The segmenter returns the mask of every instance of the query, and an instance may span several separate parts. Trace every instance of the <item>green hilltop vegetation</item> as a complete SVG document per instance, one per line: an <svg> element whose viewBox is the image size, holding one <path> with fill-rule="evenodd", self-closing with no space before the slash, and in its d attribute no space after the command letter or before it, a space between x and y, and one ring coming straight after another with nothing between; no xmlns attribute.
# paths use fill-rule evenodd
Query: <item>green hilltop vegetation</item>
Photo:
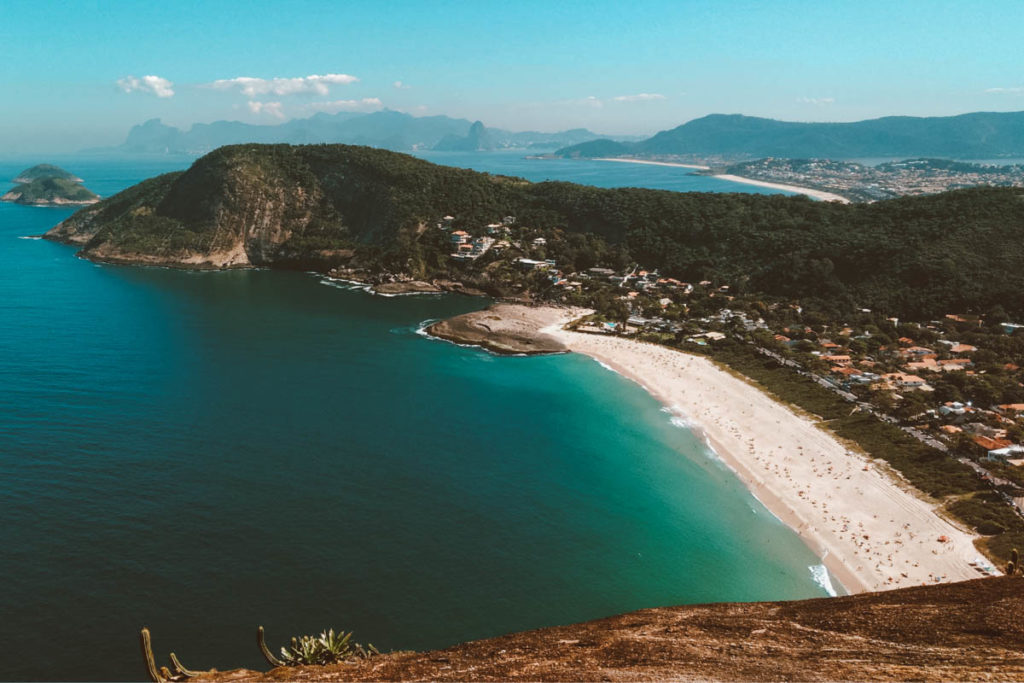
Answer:
<svg viewBox="0 0 1024 683"><path fill-rule="evenodd" d="M918 319L953 311L983 311L1000 304L1010 315L1024 312L1024 191L1010 188L978 188L850 206L779 195L685 193L640 189L604 189L561 182L536 182L440 166L404 154L347 145L241 145L221 148L196 161L188 171L155 177L78 212L46 234L50 238L83 244L85 256L99 260L207 267L255 265L310 269L347 265L423 278L439 277L470 278L485 264L452 262L446 233L433 228L444 215L456 216L455 225L473 232L508 215L548 239L547 254L566 272L633 262L686 281L712 280L732 283L734 294L756 293L790 299L836 312L867 308ZM515 269L487 262L492 292L502 292L502 273Z"/></svg>
<svg viewBox="0 0 1024 683"><path fill-rule="evenodd" d="M14 181L17 185L1 197L0 201L5 201L27 205L47 206L62 205L91 204L98 202L100 198L81 184L81 180L65 170L51 164L42 164L22 171Z"/></svg>
<svg viewBox="0 0 1024 683"><path fill-rule="evenodd" d="M59 167L51 164L39 164L23 171L12 181L15 183L29 183L38 179L54 178L67 180L78 183L83 182L82 179Z"/></svg>
<svg viewBox="0 0 1024 683"><path fill-rule="evenodd" d="M740 115L714 114L690 121L673 129L660 132L648 139L633 143L599 139L565 147L554 153L558 156L586 158L629 155L666 155L708 158L757 158L766 157L843 159L877 157L947 157L963 159L977 159L1024 155L1024 112L978 112L948 117L918 117L896 116L846 123L814 123L790 122Z"/></svg>
<svg viewBox="0 0 1024 683"><path fill-rule="evenodd" d="M55 203L89 203L97 201L99 197L79 183L73 181L57 178L41 178L20 185L10 192L21 194L15 201L26 204Z"/></svg>

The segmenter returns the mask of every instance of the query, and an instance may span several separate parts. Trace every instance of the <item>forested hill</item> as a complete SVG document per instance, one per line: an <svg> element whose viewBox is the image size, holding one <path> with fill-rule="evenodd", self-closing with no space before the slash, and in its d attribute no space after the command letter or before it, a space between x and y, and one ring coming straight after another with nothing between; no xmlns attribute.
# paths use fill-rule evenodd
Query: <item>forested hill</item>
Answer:
<svg viewBox="0 0 1024 683"><path fill-rule="evenodd" d="M641 189L603 189L560 182L531 183L524 180L435 165L404 154L344 145L246 145L221 148L197 161L188 171L154 178L78 212L46 234L48 238L82 244L86 256L99 260L204 267L268 266L318 269L360 258L420 277L458 274L458 269L475 267L447 262L448 245L434 225L447 213L456 216L456 225L479 235L479 228L510 214L518 218L516 225L549 232L549 248L565 271L599 264L602 244L620 245L635 262L685 280L718 279L742 290L804 300L812 298L840 308L867 307L903 316L931 316L953 311L984 310L999 303L1011 314L1024 312L1024 191L1006 188L980 188L858 205L844 205L776 195L680 193Z"/></svg>
<svg viewBox="0 0 1024 683"><path fill-rule="evenodd" d="M918 117L896 116L846 123L814 123L788 122L748 116L715 114L696 119L670 130L663 131L644 141L629 143L595 140L560 149L555 154L567 157L596 157L628 154L701 156L712 158L760 158L765 157L845 159L875 157L943 157L965 159L983 159L1004 156L1024 156L1024 112L978 112L948 117Z"/></svg>

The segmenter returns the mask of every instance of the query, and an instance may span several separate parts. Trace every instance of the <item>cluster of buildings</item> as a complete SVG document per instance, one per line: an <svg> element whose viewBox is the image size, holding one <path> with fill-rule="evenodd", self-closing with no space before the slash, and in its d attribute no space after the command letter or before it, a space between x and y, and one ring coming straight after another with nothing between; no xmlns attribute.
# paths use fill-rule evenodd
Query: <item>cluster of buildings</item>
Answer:
<svg viewBox="0 0 1024 683"><path fill-rule="evenodd" d="M766 181L829 190L856 200L873 201L907 195L933 194L953 189L983 185L1024 187L1024 166L992 166L923 159L887 162L876 166L869 166L858 163L820 159L800 160L767 158L730 167L728 171L742 176Z"/></svg>
<svg viewBox="0 0 1024 683"><path fill-rule="evenodd" d="M976 374L972 357L978 350L976 346L942 338L928 346L919 344L909 337L900 337L895 344L881 347L874 353L853 354L848 347L851 339L867 337L851 337L852 329L844 328L833 339L820 339L813 342L816 348L809 352L828 365L828 376L821 377L837 388L848 390L857 385L869 386L872 391L889 393L897 403L911 392L919 392L923 398L935 391L933 384L948 373ZM931 422L942 439L967 445L977 454L990 460L1024 466L1024 446L1010 438L1011 432L1024 426L1024 403L1004 404L986 407L973 405L969 402L946 401L917 415L920 421ZM786 345L806 344L808 340L793 340L782 334L775 334L775 340ZM948 319L961 323L976 323L977 319L949 314ZM811 332L810 328L791 330L787 328L784 332ZM1011 371L1020 369L1009 362L1003 369Z"/></svg>
<svg viewBox="0 0 1024 683"><path fill-rule="evenodd" d="M850 384L869 384L881 389L932 392L933 388L921 374L954 372L961 371L971 374L973 363L970 357L978 348L970 345L948 340L938 340L935 349L915 344L913 339L901 336L895 346L880 346L875 354L854 354L847 347L852 339L869 339L867 334L854 337L852 328L847 327L837 331L836 338L838 342L831 339L819 339L812 342L800 338L792 339L784 334L774 334L775 341L787 346L811 343L814 348L808 352L828 364L830 374L835 380ZM811 327L800 329L786 328L782 331L796 336L812 333ZM896 371L879 373L875 370L884 365L897 365Z"/></svg>
<svg viewBox="0 0 1024 683"><path fill-rule="evenodd" d="M938 429L949 438L962 437L972 444L976 452L983 453L988 460L1001 462L1018 466L1024 465L1024 446L1008 438L1010 429L1016 426L1024 415L1024 403L994 405L987 409L960 402L944 402L936 411L944 423Z"/></svg>
<svg viewBox="0 0 1024 683"><path fill-rule="evenodd" d="M447 233L453 250L450 255L453 259L461 261L471 261L475 260L492 249L498 251L508 248L511 244L505 239L509 236L511 227L516 221L515 216L506 216L501 223L492 223L477 231L475 236L464 230L454 228L455 217L446 214L437 224L437 228Z"/></svg>
<svg viewBox="0 0 1024 683"><path fill-rule="evenodd" d="M1024 431L1024 403L983 407L956 401L934 401L933 393L951 373L976 374L973 357L978 347L942 337L949 321L961 328L982 325L979 317L949 314L946 321L930 321L926 344L905 336L881 346L868 342L871 333L854 334L852 327L836 325L827 339L806 326L784 327L775 333L762 318L728 302L736 300L729 286L705 280L697 283L684 282L638 266L620 271L599 266L577 272L562 272L555 260L522 256L512 261L524 271L542 271L555 288L565 292L602 290L615 294L627 313L624 320L583 322L577 329L588 333L627 335L649 332L673 334L678 339L705 346L733 334L760 332L770 334L776 343L811 355L821 361L803 365L777 357L852 399L856 396L887 394L892 397L890 405L901 405L913 393L917 399L905 406L923 407L916 420L928 423L937 437L971 447L986 458L1024 466L1024 446L1013 439ZM448 235L454 260L473 261L491 250L518 249L521 253L545 255L546 237L512 240L511 228L517 220L511 216L471 232L453 227L454 217L446 216L436 226ZM722 303L716 312L700 317L690 314L693 293ZM1024 325L1004 322L1002 331L1011 335ZM890 317L889 322L898 327L900 321ZM797 314L803 313L798 305L791 305ZM701 307L707 312L707 300Z"/></svg>
<svg viewBox="0 0 1024 683"><path fill-rule="evenodd" d="M659 290L672 291L677 291L683 294L691 294L695 288L692 284L680 281L674 278L666 278L661 276L657 270L644 270L637 266L627 272L619 273L612 269L599 267L591 268L579 276L591 279L600 280L641 293L651 293ZM710 281L701 282L701 286L710 286Z"/></svg>
<svg viewBox="0 0 1024 683"><path fill-rule="evenodd" d="M734 300L728 285L715 286L710 280L704 280L695 284L663 276L656 270L644 270L638 266L621 273L609 268L596 267L571 275L583 281L601 281L625 290L618 298L630 313L624 324L591 324L582 331L597 333L630 335L642 332L652 332L676 334L687 330L686 341L702 346L725 338L726 334L714 328L732 324L746 331L767 328L764 319L750 317L747 313L724 308L709 316L680 322L678 313L688 311L684 298L698 290L710 298L720 297L723 302ZM671 319L658 315L644 314L644 308L666 311L673 306L677 306ZM570 280L564 286L572 287L581 284Z"/></svg>
<svg viewBox="0 0 1024 683"><path fill-rule="evenodd" d="M912 339L900 337L898 349L879 348L879 352L895 357L899 371L878 374L872 371L878 364L874 358L866 357L855 361L848 353L836 352L843 350L841 346L829 340L820 343L822 350L815 353L824 361L830 364L830 373L842 381L854 384L867 384L892 391L915 391L930 392L935 389L919 374L935 372L967 371L973 364L968 355L977 350L974 346L943 340L937 342L945 347L943 355L952 354L952 358L941 358L938 350L915 345ZM776 335L776 340L787 344L790 340L782 335Z"/></svg>
<svg viewBox="0 0 1024 683"><path fill-rule="evenodd" d="M686 329L685 341L703 346L724 338L727 334L758 331L772 336L777 343L807 353L822 362L806 365L786 361L791 366L808 369L816 381L854 399L853 390L859 386L871 394L884 393L891 395L893 405L898 405L913 393L919 399L913 404L923 406L915 420L928 424L932 434L941 440L966 446L979 456L995 461L1024 466L1024 446L1013 438L1024 431L1024 403L1001 404L985 407L950 401L940 403L933 398L936 383L954 373L969 377L979 373L972 358L979 350L976 346L942 337L945 321L932 321L927 326L933 343L923 344L905 336L869 352L854 340L869 340L870 333L855 334L852 327L836 325L830 339L816 333L808 326L784 327L776 334L761 317L742 310L732 310L727 302L733 300L727 286L713 287L709 281L697 283L709 297L721 297L726 305L710 316L684 318L683 322L639 315L635 308L624 324L593 323L586 331L597 333L632 334L645 331L678 333ZM695 287L687 283L667 282L657 274L640 271L624 276L597 269L595 275L631 285L632 289L621 297L630 303L639 300L640 292L653 293L637 283L666 283L677 292L693 293ZM981 326L979 317L949 314L947 320L962 325ZM1022 326L1007 322L1003 327L1004 333L1011 334ZM663 305L680 302L678 298L665 297L657 301ZM1012 372L1021 369L1008 362L1002 369ZM786 357L768 353L782 360ZM898 319L889 319L896 326Z"/></svg>

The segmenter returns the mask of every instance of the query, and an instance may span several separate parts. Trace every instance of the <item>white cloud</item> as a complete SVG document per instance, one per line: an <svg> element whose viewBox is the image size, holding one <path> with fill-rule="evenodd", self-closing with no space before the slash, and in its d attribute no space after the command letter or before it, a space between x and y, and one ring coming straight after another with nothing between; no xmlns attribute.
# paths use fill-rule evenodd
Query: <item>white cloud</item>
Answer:
<svg viewBox="0 0 1024 683"><path fill-rule="evenodd" d="M279 119L285 118L282 108L282 102L270 102L250 101L246 103L253 114L258 114L263 113Z"/></svg>
<svg viewBox="0 0 1024 683"><path fill-rule="evenodd" d="M330 113L337 113L343 111L353 112L354 111L375 111L383 107L382 101L376 97L348 100L340 100L324 102L314 102L306 106L308 110Z"/></svg>
<svg viewBox="0 0 1024 683"><path fill-rule="evenodd" d="M612 101L617 102L635 102L648 101L663 100L667 99L664 95L656 93L640 93L638 94L617 96L612 98Z"/></svg>
<svg viewBox="0 0 1024 683"><path fill-rule="evenodd" d="M1024 94L1024 86L1016 86L1014 87L995 87L986 89L985 92L991 94Z"/></svg>
<svg viewBox="0 0 1024 683"><path fill-rule="evenodd" d="M128 93L135 91L151 93L160 98L170 98L175 94L173 88L173 83L167 79L154 75L147 75L140 78L130 75L117 80L116 84L123 92Z"/></svg>
<svg viewBox="0 0 1024 683"><path fill-rule="evenodd" d="M833 104L836 100L831 97L820 98L800 97L797 101L804 104L809 104L817 106L825 106Z"/></svg>
<svg viewBox="0 0 1024 683"><path fill-rule="evenodd" d="M271 94L279 96L284 96L296 94L311 93L323 96L329 94L330 85L346 85L359 81L357 77L346 74L333 74L317 75L313 74L305 77L264 79L251 77L240 77L229 79L219 79L205 86L216 89L229 89L238 88L247 98L255 98L262 95Z"/></svg>
<svg viewBox="0 0 1024 683"><path fill-rule="evenodd" d="M412 87L407 84L403 83L401 80L397 80L392 84L395 89L409 89Z"/></svg>

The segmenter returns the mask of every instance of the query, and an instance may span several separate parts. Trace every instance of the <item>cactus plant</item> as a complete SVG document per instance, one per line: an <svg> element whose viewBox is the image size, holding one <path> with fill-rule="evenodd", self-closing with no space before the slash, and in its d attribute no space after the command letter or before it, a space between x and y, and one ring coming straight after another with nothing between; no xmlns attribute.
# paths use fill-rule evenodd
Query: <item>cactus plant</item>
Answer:
<svg viewBox="0 0 1024 683"><path fill-rule="evenodd" d="M148 676L153 683L163 683L166 679L162 677L156 666L152 651L150 631L144 626L140 632L140 642Z"/></svg>
<svg viewBox="0 0 1024 683"><path fill-rule="evenodd" d="M167 683L171 681L183 681L204 673L189 670L184 667L173 651L169 656L171 667L162 666L158 668L152 651L151 636L149 629L144 626L140 632L140 642L148 677L154 683Z"/></svg>
<svg viewBox="0 0 1024 683"><path fill-rule="evenodd" d="M285 662L280 660L274 656L266 645L265 640L264 628L260 625L258 628L258 646L262 654L266 660L271 666L276 667L286 666Z"/></svg>
<svg viewBox="0 0 1024 683"><path fill-rule="evenodd" d="M176 677L180 676L184 678L190 678L199 674L199 672L195 672L187 669L180 663L175 653L171 652L169 656L171 664L171 668Z"/></svg>

